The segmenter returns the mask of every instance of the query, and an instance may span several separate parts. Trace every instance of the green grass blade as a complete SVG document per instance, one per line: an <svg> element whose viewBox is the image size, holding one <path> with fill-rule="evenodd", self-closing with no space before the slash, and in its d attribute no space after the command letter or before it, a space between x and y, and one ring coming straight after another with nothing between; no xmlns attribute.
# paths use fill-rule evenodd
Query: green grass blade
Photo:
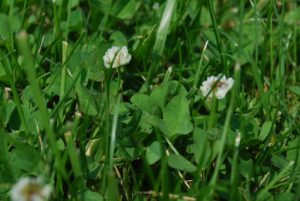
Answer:
<svg viewBox="0 0 300 201"><path fill-rule="evenodd" d="M257 200L260 201L262 197L267 193L268 193L269 190L272 189L275 184L281 179L285 176L286 176L286 174L294 164L294 161L291 161L285 168L276 175L274 177L262 190L258 192L257 197L256 201Z"/></svg>
<svg viewBox="0 0 300 201"><path fill-rule="evenodd" d="M57 165L60 169L60 171L65 175L62 175L66 177L66 174L64 169L61 165L63 164L57 147L55 134L50 125L50 120L48 112L46 106L46 104L42 95L38 81L36 78L35 66L32 58L28 44L28 36L26 32L21 32L17 37L18 45L22 55L24 58L25 67L26 73L28 77L27 78L31 86L33 91L33 95L36 101L37 106L39 110L39 114L44 128L47 134L48 140L49 140L49 144L55 156L55 160L57 161Z"/></svg>
<svg viewBox="0 0 300 201"><path fill-rule="evenodd" d="M167 36L170 30L170 26L173 14L176 8L176 0L168 0L165 7L163 15L161 19L159 27L157 31L156 38L153 50L154 60L154 61L149 71L148 77L148 81L151 82L151 81L154 75L155 76L158 66L158 61L159 59L163 54L165 47Z"/></svg>
<svg viewBox="0 0 300 201"><path fill-rule="evenodd" d="M109 170L112 171L113 169L113 160L114 152L116 144L116 137L118 121L119 109L120 99L120 95L117 100L117 102L115 106L113 118L111 133L110 140L109 156L108 161L109 159Z"/></svg>
<svg viewBox="0 0 300 201"><path fill-rule="evenodd" d="M25 118L24 112L21 106L21 99L17 91L17 89L15 83L14 77L10 70L11 68L10 64L7 58L2 58L3 60L2 64L4 68L5 72L8 76L8 80L11 87L14 99L15 103L16 101L16 105L21 121L21 122L24 127L26 133L29 134L30 132L30 131Z"/></svg>
<svg viewBox="0 0 300 201"><path fill-rule="evenodd" d="M157 56L162 56L164 50L167 37L167 36L169 32L170 25L174 10L176 9L176 0L168 0L165 7L163 15L161 19L159 27L157 31L155 44L154 45L154 54L159 55Z"/></svg>

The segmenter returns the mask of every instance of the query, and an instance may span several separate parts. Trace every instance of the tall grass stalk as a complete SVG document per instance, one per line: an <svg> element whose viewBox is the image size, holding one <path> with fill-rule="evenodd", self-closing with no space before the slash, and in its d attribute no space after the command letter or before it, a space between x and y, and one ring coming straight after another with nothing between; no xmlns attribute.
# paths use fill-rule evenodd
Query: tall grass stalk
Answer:
<svg viewBox="0 0 300 201"><path fill-rule="evenodd" d="M165 7L163 15L161 19L159 27L156 34L156 38L153 49L153 62L149 70L148 77L147 79L150 83L153 78L156 75L159 63L159 59L162 57L166 42L167 36L170 30L170 25L173 14L175 12L177 0L168 0Z"/></svg>
<svg viewBox="0 0 300 201"><path fill-rule="evenodd" d="M27 77L28 75L28 80L32 88L34 97L37 105L40 117L43 127L46 131L49 142L49 146L53 152L56 163L55 165L59 170L63 177L67 177L59 151L57 147L55 134L51 127L49 115L46 106L38 81L36 78L35 66L31 55L30 49L28 45L28 36L26 32L21 32L18 36L17 35L18 45L24 59L24 61Z"/></svg>
<svg viewBox="0 0 300 201"><path fill-rule="evenodd" d="M27 122L25 118L24 112L21 106L21 99L17 91L17 89L15 85L15 82L13 74L11 71L12 68L11 67L9 62L7 58L2 56L2 65L4 68L5 73L8 75L8 80L13 94L14 100L16 103L17 110L21 120L21 123L23 127L25 130L26 134L29 134L30 132Z"/></svg>

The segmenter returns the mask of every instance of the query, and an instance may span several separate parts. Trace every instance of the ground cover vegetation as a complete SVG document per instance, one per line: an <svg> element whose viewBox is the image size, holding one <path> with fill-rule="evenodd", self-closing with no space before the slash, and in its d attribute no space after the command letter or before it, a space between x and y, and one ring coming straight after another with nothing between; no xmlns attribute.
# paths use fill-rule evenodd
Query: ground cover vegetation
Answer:
<svg viewBox="0 0 300 201"><path fill-rule="evenodd" d="M1 0L0 6L0 200L26 201L33 200L77 200L81 201L118 200L181 200L185 201L200 200L265 200L284 201L300 199L300 152L300 78L299 55L300 9L298 0L241 0L237 1L221 0L114 0L52 0Z"/></svg>

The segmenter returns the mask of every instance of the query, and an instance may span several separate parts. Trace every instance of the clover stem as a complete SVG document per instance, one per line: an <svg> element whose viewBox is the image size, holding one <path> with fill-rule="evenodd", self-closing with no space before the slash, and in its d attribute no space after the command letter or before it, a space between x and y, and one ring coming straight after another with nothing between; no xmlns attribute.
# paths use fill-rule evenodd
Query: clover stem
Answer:
<svg viewBox="0 0 300 201"><path fill-rule="evenodd" d="M218 100L214 95L212 99L211 98L210 111L210 115L208 121L208 129L213 128L216 126L217 118L217 114Z"/></svg>

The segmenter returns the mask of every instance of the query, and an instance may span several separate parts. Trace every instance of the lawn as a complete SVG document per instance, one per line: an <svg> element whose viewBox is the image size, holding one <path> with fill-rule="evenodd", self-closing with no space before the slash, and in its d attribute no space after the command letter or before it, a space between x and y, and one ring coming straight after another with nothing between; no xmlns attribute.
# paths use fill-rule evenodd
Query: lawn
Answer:
<svg viewBox="0 0 300 201"><path fill-rule="evenodd" d="M209 201L291 201L300 200L300 2L296 0L207 0L40 0L1 0L0 5L0 201L103 201L144 201L148 200Z"/></svg>

